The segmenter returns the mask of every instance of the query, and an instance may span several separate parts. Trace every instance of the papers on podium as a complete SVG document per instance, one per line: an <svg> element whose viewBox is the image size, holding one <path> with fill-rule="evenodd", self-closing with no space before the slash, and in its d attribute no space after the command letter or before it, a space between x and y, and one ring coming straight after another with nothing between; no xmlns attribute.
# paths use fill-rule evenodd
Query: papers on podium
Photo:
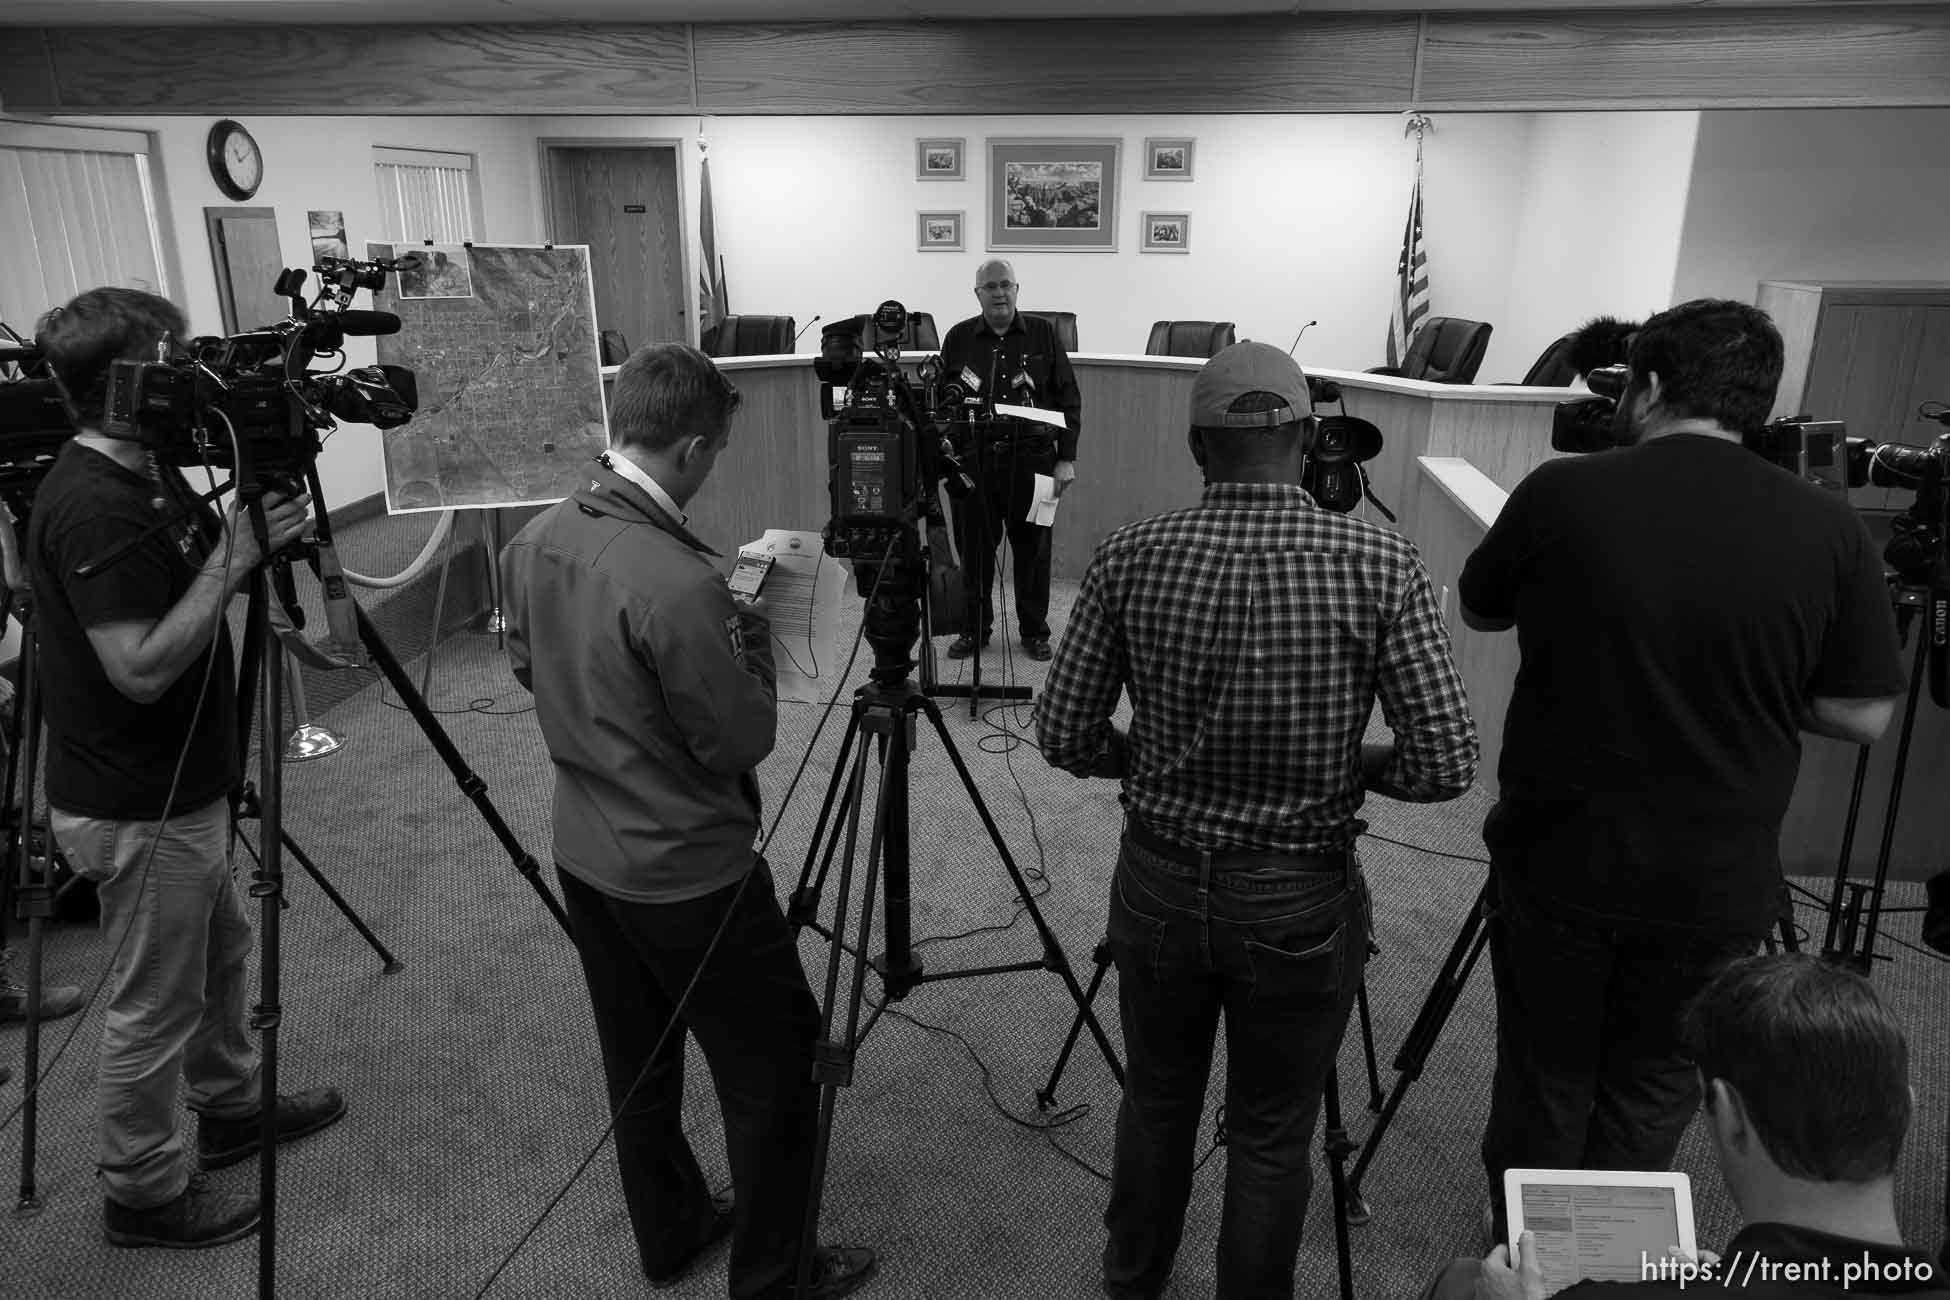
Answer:
<svg viewBox="0 0 1950 1300"><path fill-rule="evenodd" d="M826 563L819 533L774 529L740 548L740 554L771 556L775 561L761 593L769 608L777 695L780 700L820 704L838 687L841 664L837 652L839 603L846 580L841 565Z"/></svg>

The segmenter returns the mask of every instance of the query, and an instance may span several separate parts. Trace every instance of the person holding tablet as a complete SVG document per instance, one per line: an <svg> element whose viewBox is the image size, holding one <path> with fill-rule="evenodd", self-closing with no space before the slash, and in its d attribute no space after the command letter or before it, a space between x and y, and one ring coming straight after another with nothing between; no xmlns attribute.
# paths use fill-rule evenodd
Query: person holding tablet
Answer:
<svg viewBox="0 0 1950 1300"><path fill-rule="evenodd" d="M1904 1246L1895 1210L1894 1173L1913 1107L1904 1034L1866 979L1810 955L1785 953L1736 961L1715 976L1687 1009L1682 1038L1701 1075L1710 1137L1722 1178L1745 1224L1719 1256L1650 1255L1639 1263L1637 1281L1581 1280L1555 1291L1546 1280L1532 1232L1523 1232L1515 1253L1501 1244L1484 1260L1455 1260L1425 1294L1435 1300L1517 1300L1682 1297L1720 1287L1762 1300L1772 1297L1812 1300L1869 1294L1950 1300L1950 1284L1925 1252Z"/></svg>

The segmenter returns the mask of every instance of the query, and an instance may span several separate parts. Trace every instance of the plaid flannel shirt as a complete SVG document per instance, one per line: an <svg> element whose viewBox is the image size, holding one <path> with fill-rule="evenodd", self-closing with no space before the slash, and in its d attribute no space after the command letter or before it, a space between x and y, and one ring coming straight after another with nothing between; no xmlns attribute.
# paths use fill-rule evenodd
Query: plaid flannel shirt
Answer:
<svg viewBox="0 0 1950 1300"><path fill-rule="evenodd" d="M1426 802L1456 797L1469 787L1479 757L1475 729L1429 578L1412 543L1376 525L1319 509L1297 485L1220 483L1207 486L1200 505L1123 526L1104 539L1087 570L1039 705L1039 744L1051 764L1087 776L1111 745L1112 719L1121 691L1130 690L1133 712L1122 801L1154 832L1193 849L1324 852L1348 846L1366 827L1355 815L1365 797L1359 748L1377 696L1398 748L1379 784Z"/></svg>

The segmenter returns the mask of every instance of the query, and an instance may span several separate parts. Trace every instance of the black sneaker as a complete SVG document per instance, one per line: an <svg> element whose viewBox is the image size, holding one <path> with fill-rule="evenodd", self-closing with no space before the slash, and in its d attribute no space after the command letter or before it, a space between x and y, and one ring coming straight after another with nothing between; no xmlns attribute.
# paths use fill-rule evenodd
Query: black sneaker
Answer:
<svg viewBox="0 0 1950 1300"><path fill-rule="evenodd" d="M856 1291L873 1276L877 1268L877 1255L871 1248L840 1246L820 1246L814 1253L811 1284L806 1293L806 1300L837 1300Z"/></svg>
<svg viewBox="0 0 1950 1300"><path fill-rule="evenodd" d="M280 1145L329 1127L343 1117L347 1104L338 1089L322 1088L278 1096L276 1111L277 1139ZM261 1114L246 1118L232 1119L203 1118L199 1125L198 1150L202 1166L206 1170L220 1169L240 1162L258 1153L261 1145Z"/></svg>
<svg viewBox="0 0 1950 1300"><path fill-rule="evenodd" d="M655 1289L667 1289L678 1284L722 1241L731 1235L735 1202L733 1191L713 1195L712 1200L714 1214L713 1221L703 1240L671 1270L662 1274L652 1274L648 1276L649 1285Z"/></svg>
<svg viewBox="0 0 1950 1300"><path fill-rule="evenodd" d="M965 659L976 653L976 643L971 636L964 634L959 636L952 642L947 651L947 657L951 659ZM983 646L990 644L991 637L986 635L980 640Z"/></svg>
<svg viewBox="0 0 1950 1300"><path fill-rule="evenodd" d="M1053 656L1050 637L1046 636L1040 637L1025 637L1023 641L1024 650L1028 658L1037 661L1049 661Z"/></svg>
<svg viewBox="0 0 1950 1300"><path fill-rule="evenodd" d="M213 1189L201 1174L194 1174L182 1195L158 1206L141 1209L127 1207L110 1198L104 1201L104 1237L109 1244L127 1248L154 1247L173 1249L197 1249L226 1243L254 1233L260 1224L260 1205L255 1195Z"/></svg>

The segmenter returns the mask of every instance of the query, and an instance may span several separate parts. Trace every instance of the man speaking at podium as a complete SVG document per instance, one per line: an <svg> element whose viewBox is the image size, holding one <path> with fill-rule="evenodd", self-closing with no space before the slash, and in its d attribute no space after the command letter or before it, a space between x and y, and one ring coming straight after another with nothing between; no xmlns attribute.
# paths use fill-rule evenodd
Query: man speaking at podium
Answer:
<svg viewBox="0 0 1950 1300"><path fill-rule="evenodd" d="M981 469L975 490L956 513L958 547L981 594L979 645L991 641L996 548L1006 534L1014 559L1014 595L1022 643L1032 660L1051 659L1050 631L1047 620L1050 586L1050 528L1028 521L1036 474L1051 475L1059 498L1073 480L1082 401L1069 360L1050 321L1016 311L1018 285L1010 262L993 258L979 267L973 289L983 311L951 328L942 347L943 377L977 396L984 411L996 402L1062 411L1066 427L1059 432L1042 425L1008 422L1013 438L992 438L965 462ZM960 659L976 653L978 629L970 627L949 646L948 657Z"/></svg>

